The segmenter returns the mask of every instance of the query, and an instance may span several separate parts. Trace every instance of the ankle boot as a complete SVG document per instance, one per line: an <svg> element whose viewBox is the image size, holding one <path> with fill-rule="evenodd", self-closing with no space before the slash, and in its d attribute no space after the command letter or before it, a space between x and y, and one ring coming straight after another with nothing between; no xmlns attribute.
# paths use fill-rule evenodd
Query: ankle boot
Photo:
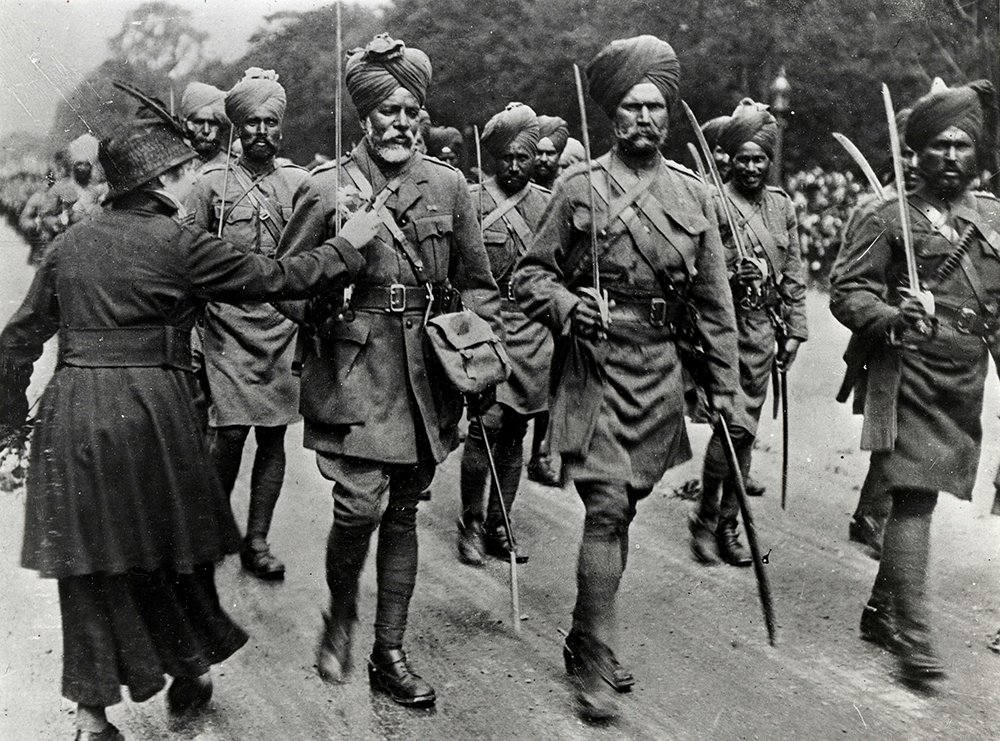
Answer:
<svg viewBox="0 0 1000 741"><path fill-rule="evenodd" d="M612 670L607 674L602 674L602 678L619 693L625 693L630 692L635 684L635 679L631 671L621 665L609 647L608 652L609 661L607 666L601 668ZM566 637L563 648L563 655L566 671L571 677L575 677L583 672L582 647L583 640L580 634L572 631Z"/></svg>
<svg viewBox="0 0 1000 741"><path fill-rule="evenodd" d="M732 566L745 567L752 565L752 559L749 553L739 541L736 524L729 521L720 522L716 536L719 555L723 561Z"/></svg>
<svg viewBox="0 0 1000 741"><path fill-rule="evenodd" d="M689 516L688 525L691 536L690 545L692 555L696 561L708 565L718 564L716 539L712 531L699 516L693 513Z"/></svg>
<svg viewBox="0 0 1000 741"><path fill-rule="evenodd" d="M433 688L410 668L405 652L399 648L388 649L375 645L368 662L368 671L371 688L388 693L393 701L402 705L412 707L429 706L436 702L436 694Z"/></svg>
<svg viewBox="0 0 1000 741"><path fill-rule="evenodd" d="M860 636L863 640L873 643L894 654L899 654L904 646L896 628L895 621L890 608L876 604L872 599L864 608L860 621Z"/></svg>
<svg viewBox="0 0 1000 741"><path fill-rule="evenodd" d="M612 654L608 647L590 635L581 635L577 642L578 669L574 674L574 679L577 686L577 702L581 717L587 721L595 723L611 722L618 717L619 711L614 690L610 683L606 681L605 676L614 676L611 661Z"/></svg>
<svg viewBox="0 0 1000 741"><path fill-rule="evenodd" d="M353 666L351 651L353 629L355 624L355 620L334 618L330 613L323 612L324 628L319 641L316 664L319 675L325 681L336 684L344 683Z"/></svg>
<svg viewBox="0 0 1000 741"><path fill-rule="evenodd" d="M167 692L166 700L169 711L174 714L184 714L198 709L206 705L210 700L213 694L213 685L211 675L207 672L197 677L175 677Z"/></svg>

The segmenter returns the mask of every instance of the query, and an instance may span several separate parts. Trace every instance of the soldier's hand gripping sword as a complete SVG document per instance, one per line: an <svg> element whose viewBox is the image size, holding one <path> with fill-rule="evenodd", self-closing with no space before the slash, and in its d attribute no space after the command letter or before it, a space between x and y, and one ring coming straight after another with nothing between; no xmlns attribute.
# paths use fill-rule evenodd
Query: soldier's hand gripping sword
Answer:
<svg viewBox="0 0 1000 741"><path fill-rule="evenodd" d="M910 225L900 141L893 104L888 86L883 83L882 92L888 124L890 143L899 209L901 233L906 261L908 287L899 290L904 293L918 299L928 317L933 318L935 313L934 298L931 292L921 288L918 275L912 236ZM933 332L933 325L927 322L919 322L914 329L920 334L926 336Z"/></svg>
<svg viewBox="0 0 1000 741"><path fill-rule="evenodd" d="M748 251L742 241L742 231L734 218L714 156L697 119L687 103L682 100L681 104L693 131L709 175L714 186L735 246L739 262L749 262L755 266L759 272L761 277L754 287L755 297L759 299L763 292L763 286L768 274L767 261L764 257L757 258ZM749 302L753 303L749 297L744 297L741 301L745 304Z"/></svg>
<svg viewBox="0 0 1000 741"><path fill-rule="evenodd" d="M586 112L586 107L581 74L578 65L573 65L578 104L581 120L582 142L587 163L588 190L590 217L591 253L592 267L592 286L578 289L583 293L594 299L601 317L602 329L606 330L610 322L610 310L608 294L606 290L602 290L600 280L597 217L595 201L595 191L593 179L593 163Z"/></svg>

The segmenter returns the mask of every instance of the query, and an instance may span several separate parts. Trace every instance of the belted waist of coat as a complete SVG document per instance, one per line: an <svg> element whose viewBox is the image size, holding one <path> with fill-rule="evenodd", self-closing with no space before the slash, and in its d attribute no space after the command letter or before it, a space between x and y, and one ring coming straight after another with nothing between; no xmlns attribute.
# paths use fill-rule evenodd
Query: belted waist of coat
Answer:
<svg viewBox="0 0 1000 741"><path fill-rule="evenodd" d="M136 327L66 328L59 330L59 364L81 367L169 367L190 371L192 367L190 331L172 326L140 326Z"/></svg>
<svg viewBox="0 0 1000 741"><path fill-rule="evenodd" d="M988 337L996 333L1000 325L995 310L989 313L985 312L977 304L975 308L968 306L952 306L938 299L935 303L935 316L939 322L944 322L954 327L959 334L965 334Z"/></svg>
<svg viewBox="0 0 1000 741"><path fill-rule="evenodd" d="M437 311L447 311L455 295L455 291L448 286L436 285L430 287L430 294L427 286L397 284L386 285L355 285L351 295L350 308L355 310L381 312L392 314L400 314L408 312L426 311L432 300Z"/></svg>
<svg viewBox="0 0 1000 741"><path fill-rule="evenodd" d="M619 290L609 289L609 297L613 303L610 309L610 315L613 322L615 318L638 322L656 328L668 328L672 333L674 325L684 317L685 304L677 297L669 298L654 295L628 294Z"/></svg>

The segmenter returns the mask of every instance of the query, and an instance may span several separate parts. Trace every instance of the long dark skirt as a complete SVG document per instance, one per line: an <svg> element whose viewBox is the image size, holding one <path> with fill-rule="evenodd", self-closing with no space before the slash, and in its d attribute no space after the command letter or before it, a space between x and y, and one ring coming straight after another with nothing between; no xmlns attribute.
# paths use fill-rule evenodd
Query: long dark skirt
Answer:
<svg viewBox="0 0 1000 741"><path fill-rule="evenodd" d="M58 580L64 644L62 692L67 699L88 705L107 706L121 701L121 685L127 686L132 701L148 700L165 686L164 674L179 677L196 677L206 672L212 664L223 661L245 644L248 635L222 610L214 582L214 563L197 564L192 574L181 574L165 568L152 571L132 570L123 574L97 574L67 577Z"/></svg>

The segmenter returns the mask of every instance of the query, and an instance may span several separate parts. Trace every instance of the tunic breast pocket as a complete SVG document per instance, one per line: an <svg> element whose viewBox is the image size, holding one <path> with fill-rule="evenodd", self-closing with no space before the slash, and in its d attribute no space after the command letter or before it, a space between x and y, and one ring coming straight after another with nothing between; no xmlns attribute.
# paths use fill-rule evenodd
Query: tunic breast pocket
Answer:
<svg viewBox="0 0 1000 741"><path fill-rule="evenodd" d="M696 263L698 248L702 234L708 230L709 222L702 214L694 211L678 210L677 212L667 214L671 222L678 227L672 236L668 235L671 244L680 255L684 266L689 276L693 277L697 274Z"/></svg>
<svg viewBox="0 0 1000 741"><path fill-rule="evenodd" d="M493 276L497 278L504 276L512 268L515 258L514 251L510 248L508 235L506 231L492 228L486 230L483 235L483 239Z"/></svg>
<svg viewBox="0 0 1000 741"><path fill-rule="evenodd" d="M413 219L413 227L428 273L428 277L432 280L443 280L447 277L450 260L450 247L454 224L452 214L438 214Z"/></svg>
<svg viewBox="0 0 1000 741"><path fill-rule="evenodd" d="M228 204L224 210L229 212L223 231L223 236L245 251L251 251L253 247L252 237L253 233L253 220L256 212L251 206L240 204L230 209ZM214 212L213 233L217 230L219 222L223 215L222 202L216 202L213 208Z"/></svg>

